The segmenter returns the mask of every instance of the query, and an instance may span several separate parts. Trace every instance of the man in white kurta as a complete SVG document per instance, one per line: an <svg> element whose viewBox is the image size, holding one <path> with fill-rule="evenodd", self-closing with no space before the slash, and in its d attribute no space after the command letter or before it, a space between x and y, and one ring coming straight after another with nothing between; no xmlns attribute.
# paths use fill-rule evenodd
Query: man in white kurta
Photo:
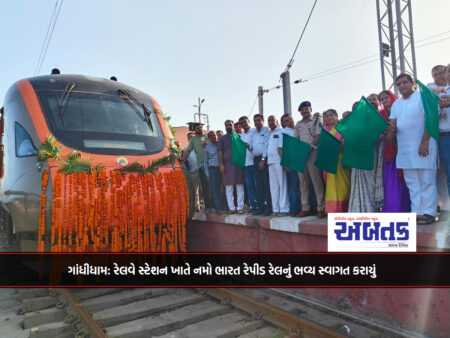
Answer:
<svg viewBox="0 0 450 338"><path fill-rule="evenodd" d="M396 130L398 149L396 161L398 169L403 169L405 181L410 193L411 203L411 210L418 215L418 220L423 219L427 219L426 225L432 221L437 212L437 188L436 183L437 161L437 145L435 140L428 135L425 130L425 114L420 93L414 90L414 81L408 74L402 74L397 77L396 84L402 96L393 104L390 116L394 130Z"/></svg>
<svg viewBox="0 0 450 338"><path fill-rule="evenodd" d="M288 215L289 209L289 202L287 188L287 182L286 173L282 168L280 162L281 160L278 148L280 147L280 141L282 138L283 129L279 126L276 118L272 114L268 119L268 124L271 131L269 139L267 152L268 160L267 160L269 172L269 179L273 213L284 216Z"/></svg>

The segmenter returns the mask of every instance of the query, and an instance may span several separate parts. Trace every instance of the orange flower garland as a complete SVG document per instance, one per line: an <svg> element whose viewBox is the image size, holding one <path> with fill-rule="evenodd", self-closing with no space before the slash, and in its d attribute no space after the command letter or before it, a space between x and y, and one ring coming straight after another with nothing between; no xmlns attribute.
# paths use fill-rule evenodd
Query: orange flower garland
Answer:
<svg viewBox="0 0 450 338"><path fill-rule="evenodd" d="M46 169L43 174L42 179L42 191L40 201L40 215L39 219L38 238L38 252L43 252L45 247L45 242L44 238L46 221L46 193L48 184L49 176L50 169Z"/></svg>
<svg viewBox="0 0 450 338"><path fill-rule="evenodd" d="M123 174L117 171L103 171L88 173L57 174L53 176L51 247L52 252L64 251L69 252L186 252L186 220L189 209L189 201L187 187L182 170L173 170L162 173L140 175L132 173ZM45 170L42 180L41 211L40 217L38 251L44 251L46 193L49 176L49 169Z"/></svg>

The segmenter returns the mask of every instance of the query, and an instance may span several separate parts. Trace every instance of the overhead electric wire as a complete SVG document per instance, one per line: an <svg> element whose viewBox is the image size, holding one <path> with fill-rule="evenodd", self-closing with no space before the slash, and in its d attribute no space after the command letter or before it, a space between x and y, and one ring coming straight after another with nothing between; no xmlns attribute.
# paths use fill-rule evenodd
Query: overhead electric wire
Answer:
<svg viewBox="0 0 450 338"><path fill-rule="evenodd" d="M308 76L304 77L305 79L309 78L314 77L317 75L320 75L324 73L328 73L329 71L333 71L340 68L345 67L349 65L370 59L377 57L377 61L379 57L379 54L375 54L364 58L358 59L348 63L325 70L321 72L312 74Z"/></svg>
<svg viewBox="0 0 450 338"><path fill-rule="evenodd" d="M61 8L64 0L61 0L61 2L58 7L59 0L56 0L55 7L49 23L49 25L43 44L37 65L36 66L35 72L34 74L35 76L39 74L41 69L51 40ZM49 35L49 31L50 29L50 34ZM56 11L56 16L55 14Z"/></svg>
<svg viewBox="0 0 450 338"><path fill-rule="evenodd" d="M418 48L429 45L439 42L449 39L450 39L450 37L445 37L447 38L444 38L434 41L419 45L420 46L416 46L416 48Z"/></svg>
<svg viewBox="0 0 450 338"><path fill-rule="evenodd" d="M306 78L304 79L309 81L315 79L333 74L339 72L347 70L361 66L366 64L371 63L378 61L379 61L378 58L374 60L371 60L358 64L350 66L346 68L340 69L320 75L313 77Z"/></svg>
<svg viewBox="0 0 450 338"><path fill-rule="evenodd" d="M257 95L254 101L251 109L248 115L249 118L251 114L258 99L258 97Z"/></svg>
<svg viewBox="0 0 450 338"><path fill-rule="evenodd" d="M51 24L53 21L54 16L56 12L57 8L58 1L56 1L55 4L55 6L52 13L45 37L45 38L42 45L37 63L35 69L34 76L38 75L37 74L37 71L40 64L41 59L46 43L51 26Z"/></svg>
<svg viewBox="0 0 450 338"><path fill-rule="evenodd" d="M450 33L450 29L449 31L442 32L431 36L429 36L425 38L418 40L414 41L416 42L419 42L433 38L439 36L449 33Z"/></svg>
<svg viewBox="0 0 450 338"><path fill-rule="evenodd" d="M60 11L64 0L61 0L61 2L60 4L53 23L52 29L50 33L49 37L47 41L47 45L46 45L45 49L41 62L40 66L38 70L38 74L39 74L43 64L51 39L54 29L56 25L57 20L59 16Z"/></svg>
<svg viewBox="0 0 450 338"><path fill-rule="evenodd" d="M370 63L374 62L379 61L379 54L373 54L373 55L363 58L355 60L351 62L316 73L312 74L308 76L302 77L302 79L307 80L311 80L333 74L338 72L343 71L361 66ZM425 46L440 42L445 40L450 39L450 37L446 37L441 39L416 46L416 48L424 47ZM449 33L450 31L440 33L415 41L418 42L427 40ZM366 62L358 63L358 62L369 60ZM352 65L357 62L358 64ZM371 60L371 58L375 58Z"/></svg>
<svg viewBox="0 0 450 338"><path fill-rule="evenodd" d="M293 54L285 70L285 72L289 70L294 60L293 59L295 55L301 41L307 27L313 12L317 2L317 0L315 0L315 1L312 8L310 12L307 20L300 36L296 46L294 50Z"/></svg>

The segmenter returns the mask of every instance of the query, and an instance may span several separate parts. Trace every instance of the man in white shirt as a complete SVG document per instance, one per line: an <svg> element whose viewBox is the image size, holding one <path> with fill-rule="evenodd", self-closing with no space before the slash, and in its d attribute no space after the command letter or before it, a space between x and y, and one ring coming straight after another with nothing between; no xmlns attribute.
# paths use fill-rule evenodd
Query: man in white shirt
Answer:
<svg viewBox="0 0 450 338"><path fill-rule="evenodd" d="M256 196L258 208L253 214L258 215L270 216L272 213L272 207L270 189L270 185L267 162L266 160L268 143L270 133L270 129L264 126L264 116L260 114L255 114L253 118L255 129L252 135L248 150L251 150L254 156L255 173L256 179Z"/></svg>
<svg viewBox="0 0 450 338"><path fill-rule="evenodd" d="M295 217L298 213L300 209L299 199L300 184L297 172L284 167L283 169L286 173L287 184L289 203L289 216ZM282 133L294 137L295 131L295 124L293 119L291 115L286 113L281 118L281 126L284 128ZM283 135L281 135L279 150L280 156L282 151L283 143Z"/></svg>
<svg viewBox="0 0 450 338"><path fill-rule="evenodd" d="M278 124L278 120L272 115L268 117L268 125L271 131L270 133L267 152L267 160L269 172L269 176L271 197L274 216L287 216L289 209L289 203L287 190L286 173L281 166L280 161L281 161L279 149L280 145L280 141L282 138L283 129Z"/></svg>
<svg viewBox="0 0 450 338"><path fill-rule="evenodd" d="M443 93L445 92L445 88L447 84L446 77L446 67L443 65L437 65L432 68L431 72L432 76L434 82L427 83L427 87L432 90L437 94Z"/></svg>
<svg viewBox="0 0 450 338"><path fill-rule="evenodd" d="M243 116L238 120L243 130L242 134L240 136L243 141L247 143L248 147L246 154L246 158L244 170L245 185L247 190L248 197L248 201L251 208L248 212L251 213L255 212L258 209L256 197L256 178L253 152L249 149L250 147L252 136L256 129L250 127L250 122L247 116Z"/></svg>
<svg viewBox="0 0 450 338"><path fill-rule="evenodd" d="M398 148L396 161L398 169L403 169L405 181L410 193L411 203L411 210L417 214L417 224L429 224L434 222L437 210L437 190L436 183L437 161L437 146L436 142L425 130L425 114L420 93L414 90L414 82L411 76L407 74L400 74L396 80L397 87L402 96L393 105L391 111L391 122L393 132L396 132Z"/></svg>

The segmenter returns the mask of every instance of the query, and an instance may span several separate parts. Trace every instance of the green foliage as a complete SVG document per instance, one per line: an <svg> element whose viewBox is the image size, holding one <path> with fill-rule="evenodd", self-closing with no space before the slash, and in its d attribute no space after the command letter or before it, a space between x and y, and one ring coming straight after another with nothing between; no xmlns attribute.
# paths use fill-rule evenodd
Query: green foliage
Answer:
<svg viewBox="0 0 450 338"><path fill-rule="evenodd" d="M39 162L43 162L51 158L55 159L59 159L59 152L63 149L57 145L56 140L52 135L48 135L45 140L46 141L42 142L40 146L37 154L37 158Z"/></svg>
<svg viewBox="0 0 450 338"><path fill-rule="evenodd" d="M66 159L62 161L59 172L66 174L78 173L85 172L90 173L93 171L99 172L100 171L105 170L105 167L100 165L92 167L92 162L90 158L86 156L82 156L78 151L74 150L67 155Z"/></svg>
<svg viewBox="0 0 450 338"><path fill-rule="evenodd" d="M142 164L138 162L135 162L127 166L117 169L116 170L122 173L136 173L145 174L145 168Z"/></svg>
<svg viewBox="0 0 450 338"><path fill-rule="evenodd" d="M159 168L165 165L173 163L175 159L175 155L171 153L171 154L165 156L154 161L152 161L151 165L148 166L148 172L155 173L159 170Z"/></svg>
<svg viewBox="0 0 450 338"><path fill-rule="evenodd" d="M169 164L173 164L176 157L173 153L170 154L155 160L147 163L147 167L138 162L135 162L127 166L117 169L116 170L122 173L138 173L142 175L148 173L154 174L158 172L159 168L165 165Z"/></svg>
<svg viewBox="0 0 450 338"><path fill-rule="evenodd" d="M168 149L172 155L173 154L176 157L181 157L180 145L178 141L177 142L174 138L170 138L170 142L168 148Z"/></svg>

